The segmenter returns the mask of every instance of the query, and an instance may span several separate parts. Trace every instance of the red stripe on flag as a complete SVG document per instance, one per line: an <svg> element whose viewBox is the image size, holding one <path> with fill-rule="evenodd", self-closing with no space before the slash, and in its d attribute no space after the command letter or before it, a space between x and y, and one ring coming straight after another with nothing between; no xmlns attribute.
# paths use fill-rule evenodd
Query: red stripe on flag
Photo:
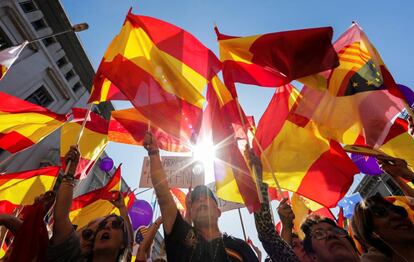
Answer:
<svg viewBox="0 0 414 262"><path fill-rule="evenodd" d="M0 133L0 148L1 148L11 153L15 153L18 152L35 144L35 143L26 137L15 131L12 131L6 134Z"/></svg>

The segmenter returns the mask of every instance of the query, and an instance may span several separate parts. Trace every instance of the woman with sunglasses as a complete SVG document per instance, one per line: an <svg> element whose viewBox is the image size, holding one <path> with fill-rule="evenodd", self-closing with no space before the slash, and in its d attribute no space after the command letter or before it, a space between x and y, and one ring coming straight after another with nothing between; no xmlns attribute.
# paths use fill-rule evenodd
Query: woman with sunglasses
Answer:
<svg viewBox="0 0 414 262"><path fill-rule="evenodd" d="M129 243L130 243L128 231L127 226L124 219L117 215L113 214L108 216L104 219L98 224L96 232L94 236L94 241L93 250L91 256L87 261L96 262L108 262L127 261L128 257L130 253Z"/></svg>
<svg viewBox="0 0 414 262"><path fill-rule="evenodd" d="M413 223L409 220L407 212L403 207L397 206L392 204L380 196L373 196L358 204L355 209L351 224L355 237L365 249L374 248L379 252L386 256L387 261L402 262L414 261L414 228ZM376 261L368 254L362 254L361 261Z"/></svg>

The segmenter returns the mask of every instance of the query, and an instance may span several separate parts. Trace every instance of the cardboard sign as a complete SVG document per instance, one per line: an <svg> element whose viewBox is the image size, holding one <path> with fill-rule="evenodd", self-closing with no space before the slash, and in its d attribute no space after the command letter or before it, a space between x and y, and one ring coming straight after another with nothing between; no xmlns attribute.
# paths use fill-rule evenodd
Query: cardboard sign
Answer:
<svg viewBox="0 0 414 262"><path fill-rule="evenodd" d="M185 188L193 187L204 184L204 174L202 164L197 162L194 162L192 157L180 156L165 156L161 158L162 160L162 165L165 172L167 176L168 182L170 187ZM149 157L144 158L139 186L141 188L152 188L153 186L151 181L150 172L150 166Z"/></svg>
<svg viewBox="0 0 414 262"><path fill-rule="evenodd" d="M224 212L240 208L244 208L245 206L242 204L235 202L227 201L220 198L218 198L218 205L221 211ZM216 187L214 182L207 185L206 186L210 188L214 193L216 196L217 198L216 191Z"/></svg>

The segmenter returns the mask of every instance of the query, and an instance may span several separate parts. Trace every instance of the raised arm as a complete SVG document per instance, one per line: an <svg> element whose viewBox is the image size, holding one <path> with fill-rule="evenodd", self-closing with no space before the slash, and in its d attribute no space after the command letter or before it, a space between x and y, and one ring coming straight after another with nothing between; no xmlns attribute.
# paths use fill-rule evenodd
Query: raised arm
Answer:
<svg viewBox="0 0 414 262"><path fill-rule="evenodd" d="M16 234L20 228L22 224L22 221L18 218L12 215L6 214L0 214L0 226L4 226L14 234Z"/></svg>
<svg viewBox="0 0 414 262"><path fill-rule="evenodd" d="M406 196L414 197L414 190L409 186L407 184L403 179L410 181L414 183L414 173L409 169L405 160L397 158L386 157L378 156L378 163L383 171L392 176L398 184Z"/></svg>
<svg viewBox="0 0 414 262"><path fill-rule="evenodd" d="M72 202L73 194L73 190L75 185L75 181L74 177L77 165L79 161L80 155L77 146L72 146L68 152L65 157L66 165L70 164L68 172L64 175L56 196L56 202L54 210L54 219L53 236L51 240L53 244L58 244L66 240L70 235L73 230L72 224L69 218L70 209Z"/></svg>
<svg viewBox="0 0 414 262"><path fill-rule="evenodd" d="M121 192L119 192L118 197L116 200L110 200L111 203L119 210L120 214L120 216L124 219L127 224L127 227L129 239L131 242L130 244L132 249L132 247L134 242L133 238L133 230L132 225L128 212L127 208L125 204L125 200Z"/></svg>
<svg viewBox="0 0 414 262"><path fill-rule="evenodd" d="M160 225L162 224L162 217L159 217L149 228L143 240L139 245L139 246L136 258L139 261L147 261L148 258L147 255L155 237Z"/></svg>
<svg viewBox="0 0 414 262"><path fill-rule="evenodd" d="M287 204L287 198L284 198L280 203L278 209L279 218L280 218L282 225L281 236L283 240L291 246L292 246L292 239L293 221L295 217L295 216L289 204Z"/></svg>
<svg viewBox="0 0 414 262"><path fill-rule="evenodd" d="M157 197L163 219L163 224L164 230L166 234L170 234L172 230L177 214L177 208L172 195L171 194L166 175L162 167L159 151L156 139L151 133L146 133L144 140L144 146L148 152L150 160L150 170L152 183Z"/></svg>

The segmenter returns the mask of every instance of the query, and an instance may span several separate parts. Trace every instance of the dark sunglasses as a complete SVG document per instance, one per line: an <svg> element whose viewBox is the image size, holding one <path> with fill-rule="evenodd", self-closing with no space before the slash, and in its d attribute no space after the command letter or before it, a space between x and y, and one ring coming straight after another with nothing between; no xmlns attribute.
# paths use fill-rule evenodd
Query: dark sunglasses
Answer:
<svg viewBox="0 0 414 262"><path fill-rule="evenodd" d="M344 238L348 236L348 232L343 229L334 227L335 228L327 229L329 230L322 229L318 229L311 232L311 237L312 237L318 240L322 240L327 238L328 236L328 232L340 238Z"/></svg>
<svg viewBox="0 0 414 262"><path fill-rule="evenodd" d="M382 218L386 217L390 215L390 212L397 214L403 217L407 217L408 215L407 211L402 207L393 205L386 207L377 206L373 206L369 208L373 216Z"/></svg>
<svg viewBox="0 0 414 262"><path fill-rule="evenodd" d="M83 239L84 240L88 241L92 239L94 235L94 234L93 230L92 230L88 228L83 230L81 235Z"/></svg>
<svg viewBox="0 0 414 262"><path fill-rule="evenodd" d="M110 222L110 225L112 229L122 229L124 224L125 223L121 220L118 219L110 221L105 220L99 223L98 226L98 230L100 230L106 227L107 223Z"/></svg>

